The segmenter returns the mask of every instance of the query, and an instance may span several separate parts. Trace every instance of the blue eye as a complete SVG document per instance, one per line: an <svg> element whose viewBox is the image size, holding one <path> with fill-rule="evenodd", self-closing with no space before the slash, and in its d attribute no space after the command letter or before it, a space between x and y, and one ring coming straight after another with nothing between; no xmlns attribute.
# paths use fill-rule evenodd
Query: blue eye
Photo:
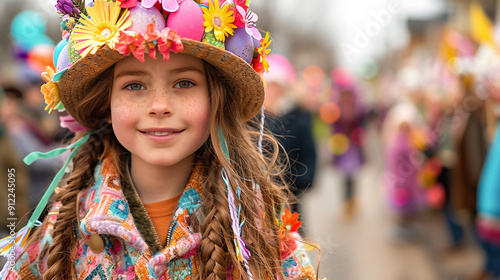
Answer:
<svg viewBox="0 0 500 280"><path fill-rule="evenodd" d="M146 88L142 85L137 83L130 83L132 84L128 84L125 88L129 90L134 91L144 90Z"/></svg>
<svg viewBox="0 0 500 280"><path fill-rule="evenodd" d="M190 81L184 80L185 81L181 81L174 85L176 86L173 86L177 88L181 88L183 89L192 87L195 84Z"/></svg>

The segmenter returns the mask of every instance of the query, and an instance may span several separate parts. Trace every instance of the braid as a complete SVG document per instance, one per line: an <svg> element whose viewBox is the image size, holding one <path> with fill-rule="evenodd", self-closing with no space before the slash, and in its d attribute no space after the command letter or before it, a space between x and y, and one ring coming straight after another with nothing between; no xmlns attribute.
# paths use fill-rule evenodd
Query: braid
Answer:
<svg viewBox="0 0 500 280"><path fill-rule="evenodd" d="M226 279L226 272L228 264L228 245L225 238L229 233L228 231L231 227L227 209L228 205L226 200L227 194L223 191L225 187L212 185L207 187L205 194L204 208L206 216L201 226L202 238L200 245L200 274L201 279L219 280Z"/></svg>
<svg viewBox="0 0 500 280"><path fill-rule="evenodd" d="M87 187L93 178L93 170L109 145L109 136L104 139L99 139L99 135L94 134L86 143L82 145L80 151L74 156L73 163L74 167L66 184L55 196L54 200L62 203L57 220L54 225L54 229L52 235L53 241L48 250L47 270L43 276L43 280L54 279L71 279L73 274L75 273L74 268L73 251L76 244L75 228L76 214L76 197L81 190Z"/></svg>

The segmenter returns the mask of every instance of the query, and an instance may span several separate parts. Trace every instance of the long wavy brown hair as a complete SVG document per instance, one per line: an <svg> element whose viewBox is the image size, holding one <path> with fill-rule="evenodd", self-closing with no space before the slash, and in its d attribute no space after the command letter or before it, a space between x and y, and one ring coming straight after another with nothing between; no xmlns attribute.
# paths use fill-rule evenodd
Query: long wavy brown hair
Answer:
<svg viewBox="0 0 500 280"><path fill-rule="evenodd" d="M279 245L279 229L275 222L276 210L280 204L286 203L289 195L280 175L282 168L277 162L278 142L269 134L264 132L264 149L262 154L258 152L259 125L243 120L238 110L233 106L234 98L231 93L234 91L219 72L213 66L204 62L211 103L211 120L210 137L197 154L204 167L202 219L192 217L196 228L202 235L199 251L200 262L199 275L194 275L194 279L225 279L228 268L232 267L237 270L242 279L250 279L236 256L227 197L227 188L221 177L221 170L223 166L230 175L232 192L236 195L238 184L241 190L240 199L235 195L236 205L241 207L241 218L245 220L242 230L242 236L250 253L249 266L254 279L283 279ZM76 214L75 210L77 194L92 184L94 168L105 155L111 152L115 166L122 166L120 158L128 153L118 142L108 121L110 114L110 99L113 80L113 68L110 68L98 77L87 91L88 95L78 105L78 118L86 121L83 125L89 129L77 135L72 141L76 141L88 133L98 129L80 149L73 159L73 169L70 176L60 185L53 199L62 203L57 220L54 225L52 245L42 249L40 258L47 256L47 270L43 276L44 279L70 279L75 273L74 261ZM228 145L230 160L225 157L220 145L218 132L220 126ZM40 229L31 240L40 239L43 233ZM255 185L259 186L261 195L258 195Z"/></svg>

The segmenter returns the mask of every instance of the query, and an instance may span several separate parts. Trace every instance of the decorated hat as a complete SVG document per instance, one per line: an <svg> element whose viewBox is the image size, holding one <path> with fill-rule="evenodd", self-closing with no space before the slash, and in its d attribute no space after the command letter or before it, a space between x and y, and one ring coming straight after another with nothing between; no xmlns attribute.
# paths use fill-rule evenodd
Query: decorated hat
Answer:
<svg viewBox="0 0 500 280"><path fill-rule="evenodd" d="M61 26L63 33L63 39L56 47L54 53L55 69L48 67L42 75L46 83L41 87L49 110L64 109L80 123L85 124L85 120L81 120L76 113L76 106L87 93L96 77L122 59L133 56L143 62L146 54L155 59L169 60L169 52L185 54L202 59L214 66L218 71L222 72L235 91L233 94L243 118L247 120L256 115L261 108L264 98L264 88L261 75L268 70L269 66L266 59L271 41L268 32L263 38L255 26L257 15L249 10L249 0L145 0L141 2L136 0L57 0L56 8L63 16Z"/></svg>

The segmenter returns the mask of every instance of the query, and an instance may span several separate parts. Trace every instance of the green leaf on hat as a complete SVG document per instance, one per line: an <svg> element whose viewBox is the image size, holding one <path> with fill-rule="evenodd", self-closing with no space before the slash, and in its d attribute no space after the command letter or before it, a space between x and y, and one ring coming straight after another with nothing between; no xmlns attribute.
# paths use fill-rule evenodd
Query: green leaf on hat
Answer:
<svg viewBox="0 0 500 280"><path fill-rule="evenodd" d="M225 50L225 46L224 42L220 41L218 41L215 37L214 31L212 30L209 32L205 32L203 38L202 37L202 42L207 43L220 48Z"/></svg>
<svg viewBox="0 0 500 280"><path fill-rule="evenodd" d="M55 109L60 110L64 110L65 108L62 102L63 101L60 101L55 108Z"/></svg>

